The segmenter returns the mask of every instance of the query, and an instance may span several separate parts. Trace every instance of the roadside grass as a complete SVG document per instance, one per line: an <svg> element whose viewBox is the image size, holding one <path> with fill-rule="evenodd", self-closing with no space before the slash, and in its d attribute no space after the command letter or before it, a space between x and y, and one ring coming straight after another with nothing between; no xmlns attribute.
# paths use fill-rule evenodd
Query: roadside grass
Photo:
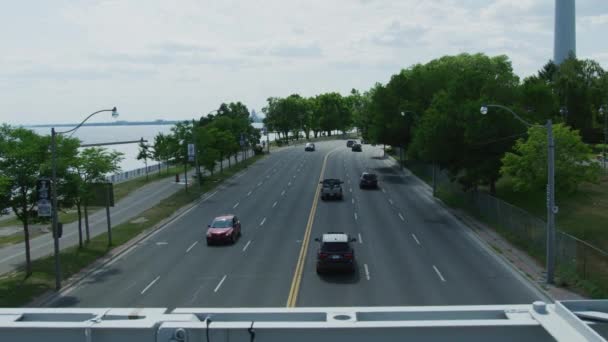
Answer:
<svg viewBox="0 0 608 342"><path fill-rule="evenodd" d="M199 199L203 193L210 191L235 174L261 159L263 155L252 157L229 168L225 168L223 173L217 173L212 176L204 176L201 188L197 185L189 187L188 193L183 189L163 200L157 205L147 210L129 222L116 226L112 229L113 239L113 246L108 246L107 232L91 239L90 243L82 248L74 247L66 248L60 252L62 278L66 279L80 271L108 253L112 249L125 243L144 231L153 227L157 224L171 216L175 211ZM32 261L32 276L26 277L23 269L0 276L0 307L16 307L25 305L45 292L54 290L54 258L50 256ZM145 222L133 223L138 217L145 217Z"/></svg>
<svg viewBox="0 0 608 342"><path fill-rule="evenodd" d="M580 185L578 191L572 194L557 195L556 201L559 207L559 212L556 216L556 226L561 230L608 252L608 234L606 230L608 223L608 176L603 176L599 184L587 183ZM546 215L546 194L544 190L524 192L515 192L509 179L503 178L497 184L497 197L525 210L540 218L545 219Z"/></svg>

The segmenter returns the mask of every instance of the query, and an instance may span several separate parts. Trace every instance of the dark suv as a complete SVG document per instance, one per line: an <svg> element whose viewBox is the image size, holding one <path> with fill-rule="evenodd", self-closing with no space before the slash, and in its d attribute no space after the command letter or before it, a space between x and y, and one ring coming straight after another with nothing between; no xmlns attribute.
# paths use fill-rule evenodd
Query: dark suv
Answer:
<svg viewBox="0 0 608 342"><path fill-rule="evenodd" d="M331 198L343 200L343 192L341 184L344 183L339 179L325 179L320 182L322 186L320 195L322 200L325 200Z"/></svg>
<svg viewBox="0 0 608 342"><path fill-rule="evenodd" d="M361 144L357 144L357 143L352 146L352 151L355 152L362 152L362 148Z"/></svg>
<svg viewBox="0 0 608 342"><path fill-rule="evenodd" d="M378 187L378 184L377 175L373 173L363 172L360 178L360 180L359 185L360 189L367 188L374 188L374 189Z"/></svg>
<svg viewBox="0 0 608 342"><path fill-rule="evenodd" d="M331 232L324 234L320 239L315 237L315 241L319 242L319 248L317 252L316 272L320 274L329 271L341 271L354 272L356 269L355 254L352 245L356 240L355 238L351 238L346 234L342 232Z"/></svg>

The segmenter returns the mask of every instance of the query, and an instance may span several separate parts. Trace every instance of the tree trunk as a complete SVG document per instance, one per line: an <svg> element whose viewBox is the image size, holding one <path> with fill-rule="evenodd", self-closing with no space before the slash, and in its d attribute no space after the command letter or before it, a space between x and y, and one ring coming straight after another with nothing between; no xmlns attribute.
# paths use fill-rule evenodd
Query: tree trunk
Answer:
<svg viewBox="0 0 608 342"><path fill-rule="evenodd" d="M229 169L231 166L231 158L229 157L231 157L230 155L227 159L229 164Z"/></svg>
<svg viewBox="0 0 608 342"><path fill-rule="evenodd" d="M491 180L490 183L490 194L494 196L496 195L496 182L495 180Z"/></svg>
<svg viewBox="0 0 608 342"><path fill-rule="evenodd" d="M76 203L77 207L78 223L79 243L79 248L82 248L83 246L82 226L81 204L80 202L79 202Z"/></svg>
<svg viewBox="0 0 608 342"><path fill-rule="evenodd" d="M318 136L318 131L316 130L313 131L314 135L314 138L317 138Z"/></svg>
<svg viewBox="0 0 608 342"><path fill-rule="evenodd" d="M159 177L161 174L162 168L162 164L159 160L158 171Z"/></svg>
<svg viewBox="0 0 608 342"><path fill-rule="evenodd" d="M235 162L236 165L238 162L238 152L236 152L234 156Z"/></svg>
<svg viewBox="0 0 608 342"><path fill-rule="evenodd" d="M224 160L223 156L221 156L220 161L220 173L223 173L223 158Z"/></svg>
<svg viewBox="0 0 608 342"><path fill-rule="evenodd" d="M149 179L148 170L147 162L147 159L144 159L145 167L146 177L146 181L150 180Z"/></svg>
<svg viewBox="0 0 608 342"><path fill-rule="evenodd" d="M305 133L306 136L306 140L309 140L310 138L310 130L306 130Z"/></svg>
<svg viewBox="0 0 608 342"><path fill-rule="evenodd" d="M27 207L27 203L24 203L22 208L24 235L25 242L26 260L26 277L28 277L32 274L31 263L30 245L29 224L29 217ZM24 195L24 199L26 198Z"/></svg>
<svg viewBox="0 0 608 342"><path fill-rule="evenodd" d="M88 203L85 202L84 205L84 211L85 225L86 241L87 245L90 241L90 234L88 216Z"/></svg>

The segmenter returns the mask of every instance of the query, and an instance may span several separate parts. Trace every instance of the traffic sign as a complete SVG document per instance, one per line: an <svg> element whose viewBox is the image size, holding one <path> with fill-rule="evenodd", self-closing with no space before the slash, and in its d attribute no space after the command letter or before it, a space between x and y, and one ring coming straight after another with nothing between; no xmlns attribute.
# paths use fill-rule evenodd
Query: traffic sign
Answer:
<svg viewBox="0 0 608 342"><path fill-rule="evenodd" d="M38 212L38 217L51 217L52 215L52 206L51 202L47 199L40 199L37 204Z"/></svg>
<svg viewBox="0 0 608 342"><path fill-rule="evenodd" d="M188 160L190 161L194 161L195 157L195 149L194 144L188 144Z"/></svg>

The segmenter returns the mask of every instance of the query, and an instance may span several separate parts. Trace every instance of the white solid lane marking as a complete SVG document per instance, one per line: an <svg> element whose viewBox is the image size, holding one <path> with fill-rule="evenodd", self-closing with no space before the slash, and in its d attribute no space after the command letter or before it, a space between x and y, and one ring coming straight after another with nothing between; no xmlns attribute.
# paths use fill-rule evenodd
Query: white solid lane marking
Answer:
<svg viewBox="0 0 608 342"><path fill-rule="evenodd" d="M277 201L275 201L272 206L273 208L276 207L277 203Z"/></svg>
<svg viewBox="0 0 608 342"><path fill-rule="evenodd" d="M203 201L206 201L207 200L216 194L217 194L218 191L216 191L212 193L203 199Z"/></svg>
<svg viewBox="0 0 608 342"><path fill-rule="evenodd" d="M358 218L357 214L355 211L354 216L355 220L359 219Z"/></svg>
<svg viewBox="0 0 608 342"><path fill-rule="evenodd" d="M198 242L199 241L195 241L192 245L190 245L186 251L187 254L193 247L194 249L194 247Z"/></svg>
<svg viewBox="0 0 608 342"><path fill-rule="evenodd" d="M264 217L262 221L261 221L259 225L261 226L264 225L265 221L266 221L266 217Z"/></svg>
<svg viewBox="0 0 608 342"><path fill-rule="evenodd" d="M168 245L168 242L163 242L165 241L161 242L156 242L157 247L158 246L163 245Z"/></svg>
<svg viewBox="0 0 608 342"><path fill-rule="evenodd" d="M421 244L417 238L415 234L412 234L413 239L415 240L418 245L422 245Z"/></svg>
<svg viewBox="0 0 608 342"><path fill-rule="evenodd" d="M217 292L225 280L227 276L228 275L224 275L223 277L218 284L214 290L214 292L216 292L217 294Z"/></svg>
<svg viewBox="0 0 608 342"><path fill-rule="evenodd" d="M239 203L238 201L233 207L233 209L237 207L238 207Z"/></svg>
<svg viewBox="0 0 608 342"><path fill-rule="evenodd" d="M405 221L405 219L401 213L398 214L401 220L404 221Z"/></svg>
<svg viewBox="0 0 608 342"><path fill-rule="evenodd" d="M358 240L360 244L363 244L363 240L361 235L362 234L358 233Z"/></svg>
<svg viewBox="0 0 608 342"><path fill-rule="evenodd" d="M252 240L249 240L244 247L242 251L245 252L249 245L250 245L251 241Z"/></svg>
<svg viewBox="0 0 608 342"><path fill-rule="evenodd" d="M443 282L445 282L446 281L438 269L434 264L433 267L438 276L441 280Z"/></svg>
<svg viewBox="0 0 608 342"><path fill-rule="evenodd" d="M394 200L390 199L388 200L391 205L393 205L393 201Z"/></svg>
<svg viewBox="0 0 608 342"><path fill-rule="evenodd" d="M285 190L283 190L281 194L281 196L284 196L285 192Z"/></svg>
<svg viewBox="0 0 608 342"><path fill-rule="evenodd" d="M365 274L367 280L369 281L371 277L370 278L370 274L369 269L367 264L364 264Z"/></svg>
<svg viewBox="0 0 608 342"><path fill-rule="evenodd" d="M252 193L252 191L249 191L247 194L247 196L250 196Z"/></svg>
<svg viewBox="0 0 608 342"><path fill-rule="evenodd" d="M160 276L157 276L156 278L143 289L140 294L142 294L142 295L152 286L159 280Z"/></svg>

